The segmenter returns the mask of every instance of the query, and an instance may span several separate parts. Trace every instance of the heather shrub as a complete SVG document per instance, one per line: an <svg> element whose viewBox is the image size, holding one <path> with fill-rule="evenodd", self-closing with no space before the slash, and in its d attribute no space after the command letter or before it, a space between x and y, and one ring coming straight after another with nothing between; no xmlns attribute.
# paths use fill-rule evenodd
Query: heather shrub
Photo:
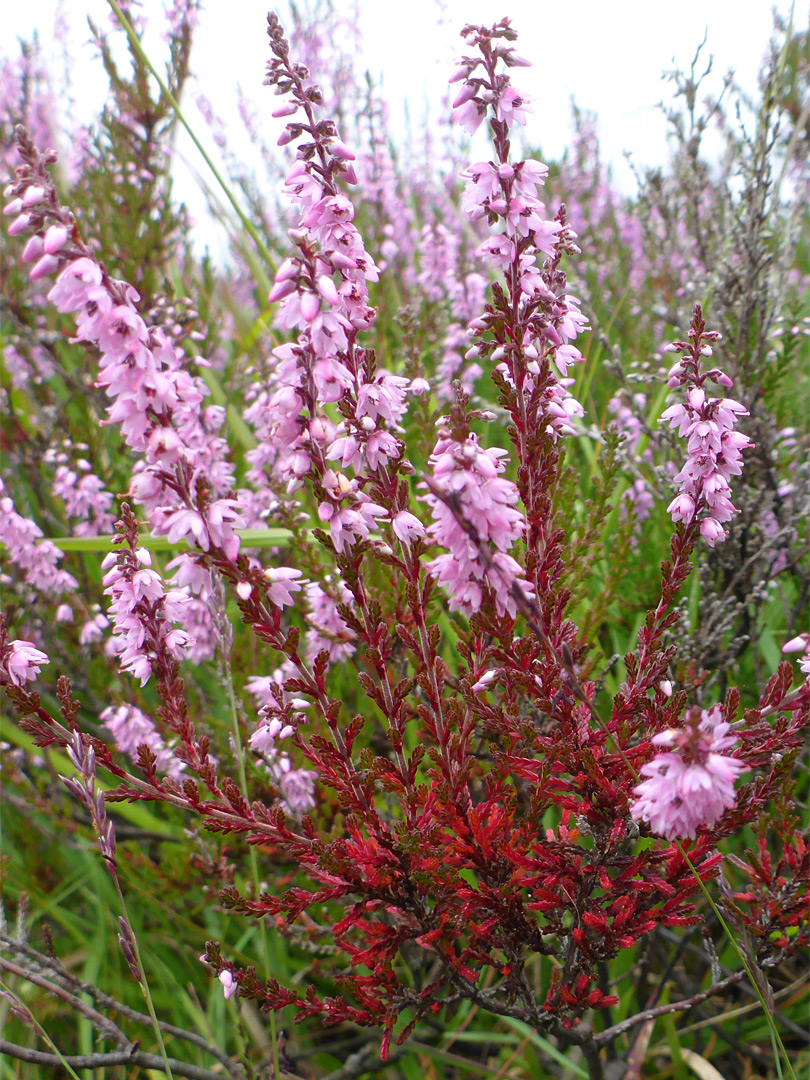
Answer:
<svg viewBox="0 0 810 1080"><path fill-rule="evenodd" d="M807 730L810 719L807 548L807 33L777 23L755 103L727 80L721 99L703 102L698 64L672 75L672 160L624 196L601 163L594 119L578 114L571 152L548 166L518 143L537 137L511 20L462 28L463 54L451 77L453 132L489 134L488 158L474 163L451 131L449 155L396 148L378 89L357 80L350 64L353 27L326 4L294 17L289 39L275 13L267 21L272 117L241 109L267 175L257 178L236 157L210 100L201 107L224 164L208 194L233 243L223 266L191 248L186 210L172 199L173 150L197 15L195 2L170 9L162 75L143 53L141 24L112 2L121 26L94 34L112 93L90 130L59 132L36 49L3 63L6 246L3 253L0 685L4 688L4 863L0 966L12 1075L136 1066L181 1076L541 1075L557 1069L595 1078L715 1068L724 1076L798 1075L809 1059L801 1018L808 939ZM703 157L700 140L713 124L724 139L720 162ZM109 38L126 33L128 72Z"/></svg>

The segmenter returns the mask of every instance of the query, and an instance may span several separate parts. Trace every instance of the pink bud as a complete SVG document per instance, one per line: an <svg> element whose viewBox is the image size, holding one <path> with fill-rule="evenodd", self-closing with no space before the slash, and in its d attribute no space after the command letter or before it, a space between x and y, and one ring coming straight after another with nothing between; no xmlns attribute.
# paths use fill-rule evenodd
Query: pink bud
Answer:
<svg viewBox="0 0 810 1080"><path fill-rule="evenodd" d="M316 294L307 292L302 294L301 301L301 311L307 322L312 322L318 314L320 309L320 302Z"/></svg>
<svg viewBox="0 0 810 1080"><path fill-rule="evenodd" d="M337 250L330 253L330 257L333 264L339 269L344 271L347 270L353 271L358 269L357 260L349 254Z"/></svg>
<svg viewBox="0 0 810 1080"><path fill-rule="evenodd" d="M329 303L336 306L341 300L334 282L331 277L324 275L318 279L317 286L318 291L323 298Z"/></svg>
<svg viewBox="0 0 810 1080"><path fill-rule="evenodd" d="M46 194L45 189L39 186L33 186L28 188L22 197L23 206L27 208L42 202Z"/></svg>
<svg viewBox="0 0 810 1080"><path fill-rule="evenodd" d="M55 256L47 254L42 256L29 272L29 279L35 280L49 275L59 268L59 259Z"/></svg>
<svg viewBox="0 0 810 1080"><path fill-rule="evenodd" d="M350 162L343 162L341 170L341 176L345 182L352 185L356 185L358 182L356 171Z"/></svg>
<svg viewBox="0 0 810 1080"><path fill-rule="evenodd" d="M520 54L513 51L514 50L509 50L509 52L504 55L504 59L508 66L525 67L531 67L533 63Z"/></svg>
<svg viewBox="0 0 810 1080"><path fill-rule="evenodd" d="M458 108L475 96L476 91L476 87L473 83L467 82L462 87L458 93L452 104L452 108Z"/></svg>
<svg viewBox="0 0 810 1080"><path fill-rule="evenodd" d="M783 653L796 653L806 651L810 645L810 634L801 634L785 643L782 648Z"/></svg>
<svg viewBox="0 0 810 1080"><path fill-rule="evenodd" d="M479 692L485 689L490 683L494 681L497 675L497 670L490 670L485 672L477 682L470 688L475 692Z"/></svg>
<svg viewBox="0 0 810 1080"><path fill-rule="evenodd" d="M451 85L452 84L468 77L468 73L472 70L468 64L463 64L457 68L448 81Z"/></svg>
<svg viewBox="0 0 810 1080"><path fill-rule="evenodd" d="M330 151L333 155L341 160L357 160L355 155L339 138L332 138L329 143L329 147Z"/></svg>
<svg viewBox="0 0 810 1080"><path fill-rule="evenodd" d="M226 969L219 974L218 978L223 986L225 999L228 999L236 992L237 986L230 971Z"/></svg>
<svg viewBox="0 0 810 1080"><path fill-rule="evenodd" d="M314 441L321 443L325 442L327 438L327 433L326 428L323 422L320 418L316 417L311 420L309 426L309 432Z"/></svg>
<svg viewBox="0 0 810 1080"><path fill-rule="evenodd" d="M268 296L268 302L273 303L277 302L294 292L296 288L295 282L289 279L280 281L276 281Z"/></svg>
<svg viewBox="0 0 810 1080"><path fill-rule="evenodd" d="M277 145L282 146L287 145L295 136L292 128L288 125L283 131L277 141Z"/></svg>
<svg viewBox="0 0 810 1080"><path fill-rule="evenodd" d="M8 231L9 235L15 236L27 231L33 219L31 214L26 213L22 213L10 224Z"/></svg>
<svg viewBox="0 0 810 1080"><path fill-rule="evenodd" d="M67 229L59 225L52 225L47 230L44 237L44 249L47 254L54 255L63 247L68 238L68 233Z"/></svg>
<svg viewBox="0 0 810 1080"><path fill-rule="evenodd" d="M276 283L296 277L300 266L296 260L288 258L283 261L278 268L275 278Z"/></svg>
<svg viewBox="0 0 810 1080"><path fill-rule="evenodd" d="M38 235L33 235L27 242L23 249L22 256L23 262L33 262L40 258L44 251L43 238Z"/></svg>
<svg viewBox="0 0 810 1080"><path fill-rule="evenodd" d="M302 158L297 158L291 167L286 177L286 184L292 184L299 176L307 174L309 171L309 163Z"/></svg>
<svg viewBox="0 0 810 1080"><path fill-rule="evenodd" d="M23 204L21 198L15 198L4 207L3 212L4 216L13 216L19 214L23 208Z"/></svg>
<svg viewBox="0 0 810 1080"><path fill-rule="evenodd" d="M292 115L297 111L299 107L296 103L291 101L273 111L271 115L275 118L280 118Z"/></svg>
<svg viewBox="0 0 810 1080"><path fill-rule="evenodd" d="M715 542L724 540L726 535L725 531L720 523L710 516L702 520L700 524L700 533L710 546L714 546Z"/></svg>

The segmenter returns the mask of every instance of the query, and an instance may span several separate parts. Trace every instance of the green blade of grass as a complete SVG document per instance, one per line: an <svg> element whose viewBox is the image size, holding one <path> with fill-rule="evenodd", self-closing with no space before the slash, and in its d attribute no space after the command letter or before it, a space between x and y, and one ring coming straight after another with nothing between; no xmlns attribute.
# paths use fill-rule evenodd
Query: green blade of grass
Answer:
<svg viewBox="0 0 810 1080"><path fill-rule="evenodd" d="M235 530L246 548L264 548L280 546L292 538L292 531L282 528L267 527L269 528ZM112 550L113 536L106 535L93 537L62 537L50 538L52 543L65 552L77 552L106 553ZM185 540L169 541L167 537L156 537L145 535L138 540L140 545L148 550L157 552L175 550L182 550L188 547Z"/></svg>

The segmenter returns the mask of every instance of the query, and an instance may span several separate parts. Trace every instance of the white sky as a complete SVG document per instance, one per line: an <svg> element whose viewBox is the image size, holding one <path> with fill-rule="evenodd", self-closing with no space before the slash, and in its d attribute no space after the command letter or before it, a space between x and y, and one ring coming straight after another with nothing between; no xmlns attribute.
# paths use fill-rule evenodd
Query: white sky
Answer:
<svg viewBox="0 0 810 1080"><path fill-rule="evenodd" d="M655 106L670 93L661 73L674 65L687 67L705 32L709 34L703 55L714 54L715 90L724 72L733 67L744 89L754 92L756 75L772 29L772 6L787 14L791 0L680 0L678 5L647 0L570 0L564 5L535 0L358 0L364 50L357 67L382 80L395 130L404 124L406 99L412 121L418 123L428 107L439 116L447 89L446 81L464 47L458 34L465 21L491 23L508 14L520 35L516 48L534 63L531 69L516 69L514 82L536 99L527 134L550 157L560 156L571 133L571 101L598 114L603 156L612 164L618 183L630 190L633 181L622 152L629 151L640 165L659 165L666 156L665 122ZM238 82L266 123L267 142L274 143L283 123L269 117L278 101L262 83L268 53L264 27L269 0L206 0L195 41L191 64L201 87L226 122L237 152L243 147L235 96ZM86 15L107 26L109 9L105 0L62 0L73 30L74 77L78 119L88 120L105 92L105 77L89 43ZM13 49L15 36L29 37L38 28L46 55L59 56L50 36L58 0L31 0L9 6L4 14L3 53ZM151 55L160 59L161 0L143 0L142 7L155 34L146 38ZM190 190L190 180L181 178L175 191L199 214L201 203ZM334 0L337 11L349 15L354 9L353 0ZM212 142L202 123L197 130L209 150ZM795 14L797 26L807 26L807 11ZM286 2L277 5L284 19Z"/></svg>

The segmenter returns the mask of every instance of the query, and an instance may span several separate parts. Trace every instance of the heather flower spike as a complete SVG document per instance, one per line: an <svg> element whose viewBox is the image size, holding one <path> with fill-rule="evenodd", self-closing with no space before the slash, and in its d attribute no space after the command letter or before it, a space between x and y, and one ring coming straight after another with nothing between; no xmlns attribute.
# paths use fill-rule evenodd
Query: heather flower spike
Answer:
<svg viewBox="0 0 810 1080"><path fill-rule="evenodd" d="M455 100L454 119L471 132L489 112L496 161L471 164L461 175L467 182L461 205L473 220L484 217L491 228L501 226L475 253L503 274L510 301L500 310L492 305L470 322L468 359L490 359L505 385L504 397L519 433L518 452L521 464L528 465L533 430L537 428L552 442L576 430L571 424L583 411L570 393L569 367L583 358L573 341L587 326L576 299L567 290L565 275L557 268L562 253L578 251L563 211L551 221L536 194L548 171L545 165L532 159L511 163L509 132L514 123L524 123L527 98L511 85L509 67L523 65L502 42L515 40L507 18L491 28L467 26L461 36L480 51L480 58L466 60L452 80L463 82ZM434 466L431 494L425 496L435 519L429 534L449 552L427 565L451 596L450 607L472 614L481 608L484 584L493 588L497 614L517 615L510 591L516 583L530 601L535 591L508 550L525 531L525 519L516 506L523 492L510 481L496 475L506 470L505 450L481 450L455 405L452 422L441 434L430 463ZM493 566L485 569L472 541L458 522L460 514L483 542L494 544ZM452 496L456 513L446 502Z"/></svg>
<svg viewBox="0 0 810 1080"><path fill-rule="evenodd" d="M709 380L724 386L732 386L731 380L719 368L702 371L703 357L712 354L711 345L722 337L718 332L706 330L701 308L696 304L689 332L690 342L675 341L669 348L682 351L682 356L670 370L668 385L686 388L684 403L670 406L662 413L661 422L668 421L671 428L677 428L680 436L686 438L689 458L675 479L680 482L681 492L667 507L673 520L689 526L697 525L701 535L711 547L727 538L723 526L737 511L731 502L730 478L742 472L741 451L754 445L746 436L734 430L739 418L748 415L748 410L736 400L706 396L705 384Z"/></svg>

